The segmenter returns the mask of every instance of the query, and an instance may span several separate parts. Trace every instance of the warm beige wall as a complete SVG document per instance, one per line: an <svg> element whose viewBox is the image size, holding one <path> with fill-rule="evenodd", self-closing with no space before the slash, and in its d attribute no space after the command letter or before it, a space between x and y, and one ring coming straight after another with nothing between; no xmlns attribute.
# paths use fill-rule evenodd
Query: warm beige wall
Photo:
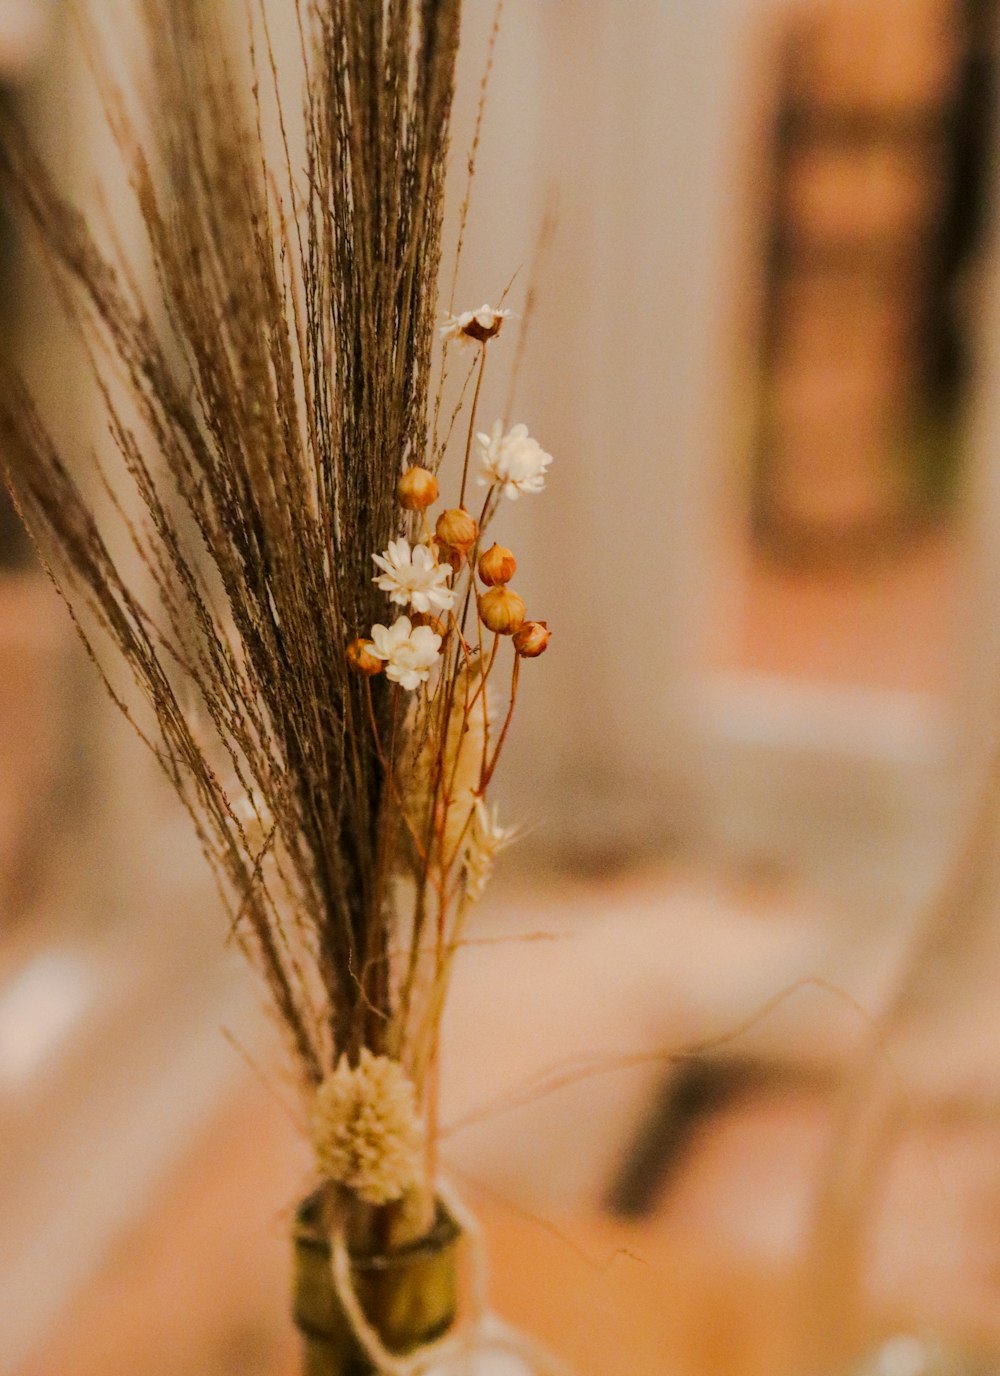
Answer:
<svg viewBox="0 0 1000 1376"><path fill-rule="evenodd" d="M613 0L514 0L506 8L474 202L474 232L463 270L462 301L482 300L529 255L546 205L556 207L556 233L544 271L518 411L556 457L548 493L509 512L513 543L522 553L532 613L548 616L556 632L550 653L530 677L508 780L515 810L539 817L550 842L612 852L691 833L699 754L696 673L707 635L721 460L732 417L720 411L738 185L734 169L747 76L753 0L674 5L648 0L624 8ZM465 65L475 75L492 6L484 3L467 11Z"/></svg>
<svg viewBox="0 0 1000 1376"><path fill-rule="evenodd" d="M540 824L533 840L601 860L604 852L695 837L738 861L772 858L835 892L858 912L870 902L897 923L933 885L953 831L962 762L981 756L996 674L995 618L982 616L995 599L997 506L995 308L987 303L970 497L960 535L973 579L955 614L964 624L960 700L845 692L711 674L707 668L712 636L729 634L740 614L742 531L748 520L746 437L741 418L759 270L760 141L767 124L767 47L784 0L712 0L688 5L649 0L624 8L613 0L508 0L499 44L459 295L465 305L488 298L530 254L546 204L557 206L557 235L544 271L518 411L556 457L547 494L504 513L532 614L548 616L556 632L550 653L529 676L506 778L512 811ZM455 163L460 166L493 5L468 6Z"/></svg>
<svg viewBox="0 0 1000 1376"><path fill-rule="evenodd" d="M57 728L62 770L52 811L62 813L50 846L53 870L46 902L54 922L108 928L142 919L151 865L163 850L157 829L173 808L155 763L108 699L86 659L61 605L52 599L49 614L63 641L53 686L63 719ZM17 92L23 119L62 189L88 212L98 238L108 242L105 226L113 226L115 234L141 264L141 234L136 210L69 7L41 1L36 11L50 19L35 59L18 74ZM65 321L41 260L26 247L19 272L19 361L69 464L78 466L81 483L91 486L98 511L105 505L88 461L92 448L105 455L111 473L115 463L103 409L77 338ZM124 77L126 52L135 63L137 48L129 39L128 4L95 0L89 11L108 54L111 73ZM143 575L127 540L111 541L125 567L140 581ZM0 35L5 13L0 6Z"/></svg>

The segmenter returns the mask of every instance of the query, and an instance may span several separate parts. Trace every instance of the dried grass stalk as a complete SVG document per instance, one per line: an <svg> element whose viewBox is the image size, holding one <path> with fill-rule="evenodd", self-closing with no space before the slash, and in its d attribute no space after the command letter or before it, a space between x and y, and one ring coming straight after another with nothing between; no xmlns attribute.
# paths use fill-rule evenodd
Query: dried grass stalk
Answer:
<svg viewBox="0 0 1000 1376"><path fill-rule="evenodd" d="M371 554L398 532L394 488L404 462L427 452L429 379L440 252L443 187L461 0L294 0L303 39L305 173L286 155L272 168L264 144L258 86L249 101L225 52L220 20L202 0L140 0L152 74L143 91L144 137L114 89L106 101L152 251L156 289L140 293L134 264L100 248L88 222L63 198L11 115L0 111L0 185L30 223L95 364L114 441L139 502L136 519L111 494L153 591L142 598L122 570L86 496L17 375L6 366L0 391L0 428L8 485L40 552L71 606L96 663L111 642L151 710L150 747L194 820L202 847L229 897L235 932L259 962L307 1082L320 1083L340 1053L382 1048L390 1012L388 845L385 772L367 722L369 685L377 729L391 731L388 683L363 684L348 673L343 646L381 618L384 600L372 584ZM265 30L258 25L257 78L270 83L274 62ZM109 358L126 379L127 404L108 386ZM105 675L109 692L140 728L132 700ZM209 742L194 728L189 701L212 730Z"/></svg>

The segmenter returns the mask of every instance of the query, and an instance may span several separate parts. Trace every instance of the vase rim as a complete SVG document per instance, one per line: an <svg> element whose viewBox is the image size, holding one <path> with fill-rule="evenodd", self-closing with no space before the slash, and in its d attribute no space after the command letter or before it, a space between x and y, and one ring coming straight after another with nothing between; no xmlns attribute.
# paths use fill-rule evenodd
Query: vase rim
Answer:
<svg viewBox="0 0 1000 1376"><path fill-rule="evenodd" d="M437 1256L457 1242L461 1234L461 1228L442 1202L437 1199L435 1220L429 1232L422 1237L387 1253L350 1251L352 1267L359 1272L387 1271L409 1265L422 1258ZM297 1211L293 1235L295 1245L328 1255L330 1251L329 1239L320 1227L322 1190L318 1189L301 1203Z"/></svg>

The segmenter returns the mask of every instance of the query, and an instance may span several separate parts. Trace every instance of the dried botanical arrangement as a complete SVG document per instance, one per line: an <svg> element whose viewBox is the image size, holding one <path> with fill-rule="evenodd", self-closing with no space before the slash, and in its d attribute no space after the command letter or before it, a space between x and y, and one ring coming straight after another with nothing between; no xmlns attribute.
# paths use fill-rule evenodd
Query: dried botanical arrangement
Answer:
<svg viewBox="0 0 1000 1376"><path fill-rule="evenodd" d="M441 320L438 299L445 169L461 0L298 0L290 8L301 34L305 168L292 158L268 26L256 17L251 93L225 56L218 15L199 0L140 0L152 67L143 106L151 134L140 136L117 90L106 90L107 107L149 240L154 287L125 253L104 251L92 226L61 195L9 116L0 138L0 179L31 225L91 359L126 483L96 467L100 493L141 574L130 573L25 388L8 369L0 395L4 458L12 496L113 697L145 740L188 812L229 907L233 933L262 971L303 1083L321 1187L310 1206L350 1338L342 1352L327 1332L310 1347L309 1371L425 1369L429 1330L390 1334L384 1301L353 1288L350 1257L387 1257L424 1244L440 1221L436 1159L438 1039L451 970L468 916L510 836L488 798L517 700L522 664L545 651L550 634L512 587L515 555L485 536L505 502L542 491L550 457L519 423L481 427L478 405L485 368L510 312L488 306ZM259 90L268 83L280 116L282 159L272 168L261 129ZM465 351L466 386L452 415L443 414L443 369L456 345ZM107 646L132 678L122 690Z"/></svg>

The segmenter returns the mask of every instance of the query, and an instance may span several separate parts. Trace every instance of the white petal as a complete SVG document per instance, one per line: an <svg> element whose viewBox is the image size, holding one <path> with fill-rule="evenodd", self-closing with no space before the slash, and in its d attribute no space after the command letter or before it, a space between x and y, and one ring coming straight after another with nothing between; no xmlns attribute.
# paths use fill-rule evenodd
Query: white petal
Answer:
<svg viewBox="0 0 1000 1376"><path fill-rule="evenodd" d="M371 639L373 643L375 653L380 657L387 657L390 635L389 628L381 624L372 625L371 632Z"/></svg>
<svg viewBox="0 0 1000 1376"><path fill-rule="evenodd" d="M441 644L441 637L431 627L423 625L415 628L409 637L414 645L423 652L436 654Z"/></svg>

